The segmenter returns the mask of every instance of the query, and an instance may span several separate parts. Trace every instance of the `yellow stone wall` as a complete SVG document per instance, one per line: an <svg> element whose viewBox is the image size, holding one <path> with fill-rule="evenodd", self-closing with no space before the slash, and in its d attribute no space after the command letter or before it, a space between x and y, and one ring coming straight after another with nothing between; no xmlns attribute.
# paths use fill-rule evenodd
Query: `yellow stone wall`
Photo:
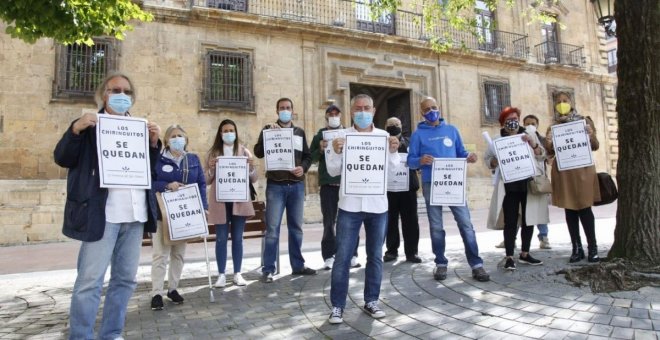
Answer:
<svg viewBox="0 0 660 340"><path fill-rule="evenodd" d="M139 93L131 114L157 122L164 130L171 124L181 124L190 136L190 150L203 156L211 144L221 119L230 118L237 122L240 138L251 150L263 125L276 120L275 101L281 97L291 97L295 103L294 124L306 128L308 144L317 130L324 126L323 109L332 102L348 112L350 83L407 89L411 91L411 114L413 123L419 121L418 104L426 95L439 98L444 117L461 131L464 142L474 148L480 156L485 149L480 132L498 133L499 126L482 124L480 90L482 76L508 79L511 89L511 102L525 113L540 116L543 133L552 120L548 86L571 88L575 91L578 111L594 118L602 147L596 154L597 170L613 170L612 153L616 146L612 115L604 113L612 108L611 89L614 81L602 64L602 50L593 14L584 2L562 1L566 27L564 42L585 46L586 69L537 64L532 47L540 42L539 30L528 25L518 14L518 7L498 11L499 29L529 35L530 56L524 61L483 52L438 54L431 52L424 41L271 18L257 17L242 13L188 7L186 0L147 1L143 4L157 17L152 23L136 23L135 28L119 45L118 69L130 75ZM1 33L0 39L0 151L5 157L0 158L0 207L3 217L0 227L0 244L64 239L60 234L66 172L53 163L53 148L71 121L96 107L92 101L72 101L53 99L57 46L51 39L41 39L31 46ZM251 53L253 58L254 112L201 108L204 50L213 47ZM468 195L471 208L487 208L491 193L490 172L479 162L469 167ZM308 174L305 218L307 222L319 222L321 218L318 201L316 167ZM263 177L257 188L262 199L265 186ZM611 94L606 102L604 88ZM349 116L344 116L344 125L349 124Z"/></svg>

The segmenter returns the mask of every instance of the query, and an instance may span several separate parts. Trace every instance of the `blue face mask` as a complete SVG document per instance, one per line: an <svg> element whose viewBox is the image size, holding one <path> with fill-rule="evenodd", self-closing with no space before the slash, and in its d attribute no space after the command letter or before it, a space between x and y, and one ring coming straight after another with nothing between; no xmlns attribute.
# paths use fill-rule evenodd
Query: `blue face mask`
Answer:
<svg viewBox="0 0 660 340"><path fill-rule="evenodd" d="M291 111L283 110L284 111L279 111L279 118L280 122L285 123L286 123L290 122L292 117L292 113Z"/></svg>
<svg viewBox="0 0 660 340"><path fill-rule="evenodd" d="M132 101L131 97L123 93L117 94L110 94L107 105L114 111L119 114L123 115L130 109L132 105Z"/></svg>
<svg viewBox="0 0 660 340"><path fill-rule="evenodd" d="M364 111L360 111L362 112L356 112L353 119L355 124L361 129L365 129L369 127L373 122L373 114L370 112Z"/></svg>
<svg viewBox="0 0 660 340"><path fill-rule="evenodd" d="M224 143L229 145L233 145L236 139L236 136L234 132L226 132L222 134L222 139Z"/></svg>
<svg viewBox="0 0 660 340"><path fill-rule="evenodd" d="M186 142L185 137L174 137L169 140L169 145L170 149L175 150L173 151L183 152L185 148Z"/></svg>
<svg viewBox="0 0 660 340"><path fill-rule="evenodd" d="M431 110L429 111L423 115L426 120L432 123L436 122L439 119L440 115L440 111L438 110Z"/></svg>

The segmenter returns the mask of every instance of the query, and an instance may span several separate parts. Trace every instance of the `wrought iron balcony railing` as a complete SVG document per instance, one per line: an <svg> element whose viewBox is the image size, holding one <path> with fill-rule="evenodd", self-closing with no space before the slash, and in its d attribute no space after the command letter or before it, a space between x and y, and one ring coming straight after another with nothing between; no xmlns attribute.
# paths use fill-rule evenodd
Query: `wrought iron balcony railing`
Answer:
<svg viewBox="0 0 660 340"><path fill-rule="evenodd" d="M547 41L535 46L537 60L541 63L546 64L555 64L571 66L581 68L585 67L584 47L578 46L551 41Z"/></svg>
<svg viewBox="0 0 660 340"><path fill-rule="evenodd" d="M371 19L371 12L365 0L193 0L193 6L215 8L222 10L238 11L260 16L280 18L295 21L313 23L319 25L341 27L347 29L392 35L421 40L428 40L430 36L424 31L422 14L399 10L395 13L385 13L375 20ZM527 36L519 34L489 29L480 29L477 35L455 29L449 25L448 21L443 20L432 35L451 42L453 47L463 47L473 50L490 52L518 59L527 59L528 53Z"/></svg>

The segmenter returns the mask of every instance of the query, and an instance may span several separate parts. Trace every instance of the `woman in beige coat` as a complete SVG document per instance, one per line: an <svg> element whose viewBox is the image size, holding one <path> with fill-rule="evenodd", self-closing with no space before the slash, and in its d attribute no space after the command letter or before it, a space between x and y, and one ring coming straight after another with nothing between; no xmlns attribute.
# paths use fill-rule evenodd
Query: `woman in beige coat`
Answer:
<svg viewBox="0 0 660 340"><path fill-rule="evenodd" d="M600 193L595 166L559 171L557 167L556 157L552 163L551 177L552 187L552 204L565 209L565 216L572 243L572 252L569 262L573 263L585 258L580 236L579 225L581 221L587 239L588 247L588 262L599 262L595 232L595 219L591 207L595 201L600 201ZM557 115L554 125L585 119L586 125L585 129L589 136L592 151L596 151L600 147L596 136L594 124L590 118L579 115L571 105L570 94L561 92L557 96L555 108ZM555 155L552 136L550 126L546 135L546 148L550 157Z"/></svg>
<svg viewBox="0 0 660 340"><path fill-rule="evenodd" d="M217 157L222 156L244 156L248 158L250 183L254 183L258 177L253 164L253 159L251 154L244 146L239 143L236 124L231 119L225 119L220 124L212 147L207 154L207 184L211 186L209 196L209 210L208 223L216 226L216 244L215 251L219 275L215 285L220 288L225 287L226 283L225 271L227 258L227 247L228 237L230 230L232 237L232 256L234 272L233 282L238 286L245 286L246 282L241 275L241 269L243 253L243 232L247 218L255 215L252 202L217 202L215 181Z"/></svg>
<svg viewBox="0 0 660 340"><path fill-rule="evenodd" d="M529 252L534 225L549 222L548 216L547 195L533 195L526 189L529 178L505 184L497 175L495 187L491 200L487 226L492 229L503 229L506 256L504 269L515 271L516 267L513 258L514 246L518 225L521 225L521 234L522 244L519 262L532 265L539 265L543 262L532 257ZM528 143L533 150L536 170L538 174L543 172L543 163L546 157L545 149L540 145L539 140L534 131L527 131L519 125L520 117L520 109L508 107L501 112L499 119L502 126L499 138L514 135L521 135L522 139ZM486 164L491 170L498 168L498 160L492 148L488 148L484 156Z"/></svg>

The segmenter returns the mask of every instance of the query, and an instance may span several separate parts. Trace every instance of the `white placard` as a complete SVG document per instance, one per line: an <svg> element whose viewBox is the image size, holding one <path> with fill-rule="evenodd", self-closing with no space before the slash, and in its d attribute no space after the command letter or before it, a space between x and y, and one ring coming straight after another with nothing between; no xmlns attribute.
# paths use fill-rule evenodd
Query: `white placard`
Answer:
<svg viewBox="0 0 660 340"><path fill-rule="evenodd" d="M247 161L248 157L240 156L221 156L217 158L215 179L216 191L216 196L215 198L217 202L246 202L250 201L249 179L249 167Z"/></svg>
<svg viewBox="0 0 660 340"><path fill-rule="evenodd" d="M559 171L586 167L594 165L589 136L585 129L586 125L585 119L577 121L561 124L551 126L552 132L552 138Z"/></svg>
<svg viewBox="0 0 660 340"><path fill-rule="evenodd" d="M107 188L118 188L151 189L151 174L149 152L149 134L146 120L144 119L106 114L99 114L96 126L97 148L97 154L100 176L100 187Z"/></svg>
<svg viewBox="0 0 660 340"><path fill-rule="evenodd" d="M294 134L292 128L282 128L280 129L269 129L263 130L263 140L265 160L266 171L281 170L291 170L295 168L295 157L293 141Z"/></svg>
<svg viewBox="0 0 660 340"><path fill-rule="evenodd" d="M345 134L345 130L343 129L335 129L333 130L326 130L322 131L323 136L323 140L327 142L327 145L325 149L324 156L326 158L331 151L332 149L332 143L334 139L339 138L343 138Z"/></svg>
<svg viewBox="0 0 660 340"><path fill-rule="evenodd" d="M437 206L466 206L466 185L467 163L465 158L434 158L432 166L432 176L430 198L430 205Z"/></svg>
<svg viewBox="0 0 660 340"><path fill-rule="evenodd" d="M343 163L341 181L344 196L349 196L364 197L386 195L387 183L387 172L388 136L362 133L345 134L345 143L343 153Z"/></svg>
<svg viewBox="0 0 660 340"><path fill-rule="evenodd" d="M197 183L181 186L177 191L168 191L161 193L162 197L164 209L164 214L163 218L167 218L167 223L169 227L169 234L172 241L181 240L208 235L208 226L205 212L199 189Z"/></svg>
<svg viewBox="0 0 660 340"><path fill-rule="evenodd" d="M532 177L536 175L536 171L534 154L528 143L522 140L522 134L499 138L493 141L497 156L498 162L498 167L502 176L504 183L512 182Z"/></svg>
<svg viewBox="0 0 660 340"><path fill-rule="evenodd" d="M410 171L407 165L407 153L399 153L401 160L394 168L395 169L390 169L388 178L387 187L387 191L392 192L404 192L409 191L410 175Z"/></svg>

